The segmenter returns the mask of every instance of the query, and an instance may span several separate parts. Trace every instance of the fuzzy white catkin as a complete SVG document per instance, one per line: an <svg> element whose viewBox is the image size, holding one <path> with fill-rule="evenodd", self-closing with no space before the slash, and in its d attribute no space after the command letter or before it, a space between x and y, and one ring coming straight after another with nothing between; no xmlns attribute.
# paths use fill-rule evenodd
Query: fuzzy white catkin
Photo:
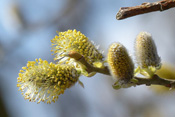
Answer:
<svg viewBox="0 0 175 117"><path fill-rule="evenodd" d="M156 46L153 39L152 38L151 34L147 32L140 32L136 38L135 45L135 53L137 64L142 68L147 68L151 66L157 68L160 66L160 62L161 60L159 56L158 55Z"/></svg>

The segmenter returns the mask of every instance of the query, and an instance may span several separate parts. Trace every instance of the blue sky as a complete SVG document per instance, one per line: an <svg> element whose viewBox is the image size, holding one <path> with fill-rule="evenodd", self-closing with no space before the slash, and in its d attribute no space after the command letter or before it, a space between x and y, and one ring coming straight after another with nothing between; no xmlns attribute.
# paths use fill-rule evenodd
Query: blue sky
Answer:
<svg viewBox="0 0 175 117"><path fill-rule="evenodd" d="M93 0L78 2L74 6L73 10L66 9L68 5L69 1L57 0L47 1L49 0L1 0L0 5L1 10L0 13L0 47L1 51L0 64L1 87L5 106L9 113L9 116L27 117L36 116L48 117L63 116L74 116L79 117L83 116L98 117L108 116L129 117L132 112L129 107L129 105L133 107L133 109L137 110L142 107L146 110L151 111L148 108L156 107L155 112L159 112L163 115L171 117L175 114L174 110L175 101L173 101L175 96L174 94L163 96L158 96L145 86L140 86L135 88L123 89L118 91L114 90L111 86L114 82L111 77L98 74L91 78L81 77L80 80L84 83L85 87L84 89L77 84L72 88L66 91L64 95L61 95L59 99L56 103L49 105L41 103L42 104L30 103L24 99L16 87L18 74L21 67L26 65L27 61L35 60L35 58L40 58L48 60L49 62L53 61L53 57L50 52L51 46L50 40L56 35L56 30L60 31L75 28L85 34L89 39L94 41L106 54L109 45L114 42L119 42L125 45L131 55L134 55L134 40L138 33L142 31L146 31L151 33L157 46L159 55L161 56L162 61L175 65L175 52L174 29L175 25L174 21L175 17L174 13L175 9L171 9L163 12L156 12L130 18L123 20L116 20L115 16L120 7L140 5L143 2L150 2L151 0L144 1L142 0L133 1L129 0L113 0L107 1ZM23 19L20 20L14 9L15 7L19 8ZM142 115L142 111L136 113L137 116ZM171 108L162 108L163 105ZM150 103L150 107L145 104ZM24 19L25 23L22 22Z"/></svg>

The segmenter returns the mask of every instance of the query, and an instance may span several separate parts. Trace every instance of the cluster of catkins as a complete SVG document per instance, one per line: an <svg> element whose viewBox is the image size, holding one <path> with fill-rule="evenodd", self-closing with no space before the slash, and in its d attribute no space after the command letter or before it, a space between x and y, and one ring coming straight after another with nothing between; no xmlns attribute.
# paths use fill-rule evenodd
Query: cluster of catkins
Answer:
<svg viewBox="0 0 175 117"><path fill-rule="evenodd" d="M111 74L113 77L113 78L117 79L118 83L122 84L126 84L130 82L133 77L139 73L143 75L148 77L152 77L156 71L156 70L160 69L161 65L161 60L157 53L157 49L155 44L150 34L146 32L140 32L136 38L135 43L135 56L138 67L134 70L134 64L126 49L122 44L118 43L113 43L109 48L108 52L107 59L109 66Z"/></svg>
<svg viewBox="0 0 175 117"><path fill-rule="evenodd" d="M19 77L17 78L17 82L18 82L17 86L26 100L27 98L28 100L33 102L37 101L38 103L43 102L52 103L50 102L55 102L58 98L59 95L64 93L65 89L69 88L75 84L77 82L79 82L82 86L83 84L79 81L79 77L81 74L87 76L92 76L85 71L85 66L80 63L72 58L68 56L68 55L70 51L74 51L80 53L91 66L92 64L95 68L96 66L95 62L102 62L103 57L101 52L100 53L95 45L90 41L89 41L87 37L79 31L73 30L67 30L69 31L62 32L58 32L58 37L57 35L51 40L52 46L52 50L51 50L55 56L54 60L58 61L56 64L51 62L52 63L48 63L46 60L42 60L41 58L37 59L34 61L28 61L27 65L20 70Z"/></svg>
<svg viewBox="0 0 175 117"><path fill-rule="evenodd" d="M74 59L69 56L70 51L74 51L80 54L84 57L88 64L92 65L94 67L103 68L105 60L102 54L98 49L93 42L89 41L87 37L79 31L74 30L70 30L63 32L58 32L58 37L57 35L51 40L52 46L52 51L55 56L54 60L57 60L57 63L48 62L40 58L33 61L28 61L27 65L20 70L19 76L17 79L17 86L22 93L25 99L33 102L37 101L38 103L45 102L49 103L54 102L58 99L59 95L64 93L64 91L72 86L77 82L83 85L79 79L80 75L84 75L89 77L96 74L94 71L92 75L86 71L86 66ZM135 52L136 58L138 65L137 71L142 74L151 76L156 70L160 68L160 59L157 53L156 47L152 38L150 34L145 32L142 32L137 36L135 44ZM113 43L109 48L107 59L108 64L111 75L121 83L128 83L134 76L134 65L130 57L127 52L126 48L120 43ZM100 63L102 65L97 65Z"/></svg>

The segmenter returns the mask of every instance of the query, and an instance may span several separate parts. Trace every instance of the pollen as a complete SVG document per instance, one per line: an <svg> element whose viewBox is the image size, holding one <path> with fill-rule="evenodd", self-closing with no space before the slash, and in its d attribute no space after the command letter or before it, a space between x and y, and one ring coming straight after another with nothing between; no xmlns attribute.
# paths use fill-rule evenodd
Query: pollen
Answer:
<svg viewBox="0 0 175 117"><path fill-rule="evenodd" d="M25 99L27 99L32 102L38 101L39 104L41 101L49 103L54 102L57 100L59 95L64 93L64 90L71 87L72 86L78 81L80 74L74 67L75 66L67 65L63 65L51 63L49 63L45 60L40 59L36 59L36 61L30 61L27 63L27 67L22 67L22 70L20 70L19 77L17 78L17 82L18 82L17 86L22 93Z"/></svg>
<svg viewBox="0 0 175 117"><path fill-rule="evenodd" d="M98 61L102 61L103 57L102 54L92 42L88 40L88 38L83 34L81 32L74 29L75 30L70 30L63 32L59 32L58 35L60 36L54 36L56 37L51 40L52 46L52 50L51 50L55 55L54 61L55 60L60 60L60 58L65 57L59 62L66 62L66 64L68 64L75 61L72 60L74 59L67 59L69 58L64 56L64 55L69 53L70 51L74 51L80 53L85 59L89 64L93 65L93 63Z"/></svg>
<svg viewBox="0 0 175 117"><path fill-rule="evenodd" d="M152 38L151 34L150 34L146 32L140 32L136 38L135 45L135 54L137 63L139 66L139 67L143 68L154 67L158 69L159 67L160 69L161 62L160 64L161 60L160 57L158 55L156 46L153 39Z"/></svg>
<svg viewBox="0 0 175 117"><path fill-rule="evenodd" d="M133 78L134 70L134 65L132 60L128 54L126 49L122 44L118 43L114 43L109 47L108 52L107 59L109 66L109 67L111 74L113 77L114 78L118 80L122 80L127 82L131 79Z"/></svg>

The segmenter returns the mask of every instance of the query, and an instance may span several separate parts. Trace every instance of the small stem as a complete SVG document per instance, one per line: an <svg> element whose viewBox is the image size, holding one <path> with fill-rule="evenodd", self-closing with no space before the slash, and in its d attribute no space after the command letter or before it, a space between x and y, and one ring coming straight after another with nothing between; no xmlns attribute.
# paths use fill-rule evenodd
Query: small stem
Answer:
<svg viewBox="0 0 175 117"><path fill-rule="evenodd" d="M92 69L96 72L101 73L106 75L110 75L110 73L107 66L103 67L105 68L100 68L92 67Z"/></svg>
<svg viewBox="0 0 175 117"><path fill-rule="evenodd" d="M160 1L152 3L142 3L141 5L132 7L124 7L120 8L120 9L117 14L116 17L117 20L119 20L134 16L142 14L151 12L156 11L162 11L175 7L175 0L164 0Z"/></svg>
<svg viewBox="0 0 175 117"><path fill-rule="evenodd" d="M88 73L95 72L102 73L103 74L110 75L110 73L107 67L102 68L98 68L91 65L87 62L83 56L78 53L74 51L70 51L68 55L69 57L73 58L78 61L82 64L86 66L86 70Z"/></svg>

